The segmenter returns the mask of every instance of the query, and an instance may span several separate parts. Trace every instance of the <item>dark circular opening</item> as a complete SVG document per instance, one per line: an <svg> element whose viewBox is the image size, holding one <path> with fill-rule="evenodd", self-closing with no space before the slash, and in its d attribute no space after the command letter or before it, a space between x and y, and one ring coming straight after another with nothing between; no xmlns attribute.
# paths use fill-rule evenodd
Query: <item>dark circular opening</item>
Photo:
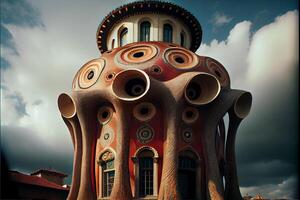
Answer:
<svg viewBox="0 0 300 200"><path fill-rule="evenodd" d="M109 113L108 111L104 111L101 116L104 120L105 119L108 117Z"/></svg>
<svg viewBox="0 0 300 200"><path fill-rule="evenodd" d="M215 74L219 77L221 77L221 73L217 70L215 70Z"/></svg>
<svg viewBox="0 0 300 200"><path fill-rule="evenodd" d="M187 119L188 118L192 118L194 115L195 114L191 111L187 111L186 114Z"/></svg>
<svg viewBox="0 0 300 200"><path fill-rule="evenodd" d="M140 78L134 78L136 79L132 79L128 81L125 85L125 91L126 91L128 95L133 96L135 97L140 95L144 92L146 87L146 83Z"/></svg>
<svg viewBox="0 0 300 200"><path fill-rule="evenodd" d="M105 133L104 136L105 141L106 140L109 139L109 133Z"/></svg>
<svg viewBox="0 0 300 200"><path fill-rule="evenodd" d="M108 79L112 79L114 75L113 74L109 74L107 77Z"/></svg>
<svg viewBox="0 0 300 200"><path fill-rule="evenodd" d="M189 99L191 100L195 100L200 96L201 92L201 88L197 83L193 82L192 83L191 82L189 86L188 86L186 94Z"/></svg>
<svg viewBox="0 0 300 200"><path fill-rule="evenodd" d="M159 66L153 66L152 71L155 73L161 73L162 70L161 69Z"/></svg>
<svg viewBox="0 0 300 200"><path fill-rule="evenodd" d="M87 76L87 79L90 80L94 77L94 71L90 71Z"/></svg>
<svg viewBox="0 0 300 200"><path fill-rule="evenodd" d="M111 50L109 51L105 52L108 54L112 52Z"/></svg>
<svg viewBox="0 0 300 200"><path fill-rule="evenodd" d="M142 107L140 110L140 114L145 115L147 115L149 113L149 109L146 107Z"/></svg>
<svg viewBox="0 0 300 200"><path fill-rule="evenodd" d="M181 57L179 56L175 58L175 60L176 62L181 64L184 63L184 59Z"/></svg>
<svg viewBox="0 0 300 200"><path fill-rule="evenodd" d="M184 134L184 135L186 138L190 138L191 137L191 133L188 131L187 130Z"/></svg>
<svg viewBox="0 0 300 200"><path fill-rule="evenodd" d="M137 52L133 54L133 57L138 58L142 57L143 55L144 57L144 52Z"/></svg>

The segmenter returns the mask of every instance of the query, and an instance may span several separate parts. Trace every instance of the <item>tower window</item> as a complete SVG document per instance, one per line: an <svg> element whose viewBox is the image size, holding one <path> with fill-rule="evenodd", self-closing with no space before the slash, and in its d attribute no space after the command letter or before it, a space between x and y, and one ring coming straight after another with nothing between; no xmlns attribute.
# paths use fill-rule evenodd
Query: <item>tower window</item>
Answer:
<svg viewBox="0 0 300 200"><path fill-rule="evenodd" d="M150 41L150 29L151 25L150 22L146 21L143 21L140 25L140 41Z"/></svg>
<svg viewBox="0 0 300 200"><path fill-rule="evenodd" d="M127 28L123 28L120 33L120 47L121 47L127 44L128 30Z"/></svg>
<svg viewBox="0 0 300 200"><path fill-rule="evenodd" d="M183 199L194 199L196 196L196 170L196 163L194 159L187 156L181 156L179 157L178 170L178 178L179 190Z"/></svg>
<svg viewBox="0 0 300 200"><path fill-rule="evenodd" d="M181 32L180 35L180 43L182 47L185 47L185 36L184 32Z"/></svg>
<svg viewBox="0 0 300 200"><path fill-rule="evenodd" d="M172 43L173 39L172 37L173 35L173 29L171 25L169 24L164 24L163 29L163 41L166 42Z"/></svg>
<svg viewBox="0 0 300 200"><path fill-rule="evenodd" d="M112 42L111 49L113 49L115 45L115 39L113 39Z"/></svg>

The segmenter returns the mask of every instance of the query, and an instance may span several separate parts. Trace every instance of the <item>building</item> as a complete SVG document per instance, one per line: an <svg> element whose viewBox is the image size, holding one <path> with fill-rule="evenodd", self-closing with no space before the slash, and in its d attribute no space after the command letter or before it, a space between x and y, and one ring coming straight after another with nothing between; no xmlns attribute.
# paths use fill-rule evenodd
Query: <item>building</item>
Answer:
<svg viewBox="0 0 300 200"><path fill-rule="evenodd" d="M235 159L235 138L239 124L248 114L251 108L252 96L248 91L230 89L230 78L224 66L212 58L197 55L194 53L201 44L202 32L200 24L192 14L183 8L167 2L151 1L138 1L121 6L109 13L99 25L96 35L97 44L102 56L86 63L76 74L73 81L71 95L63 93L58 97L58 106L64 121L70 133L74 146L73 180L68 199L183 199L242 200L239 190ZM223 117L227 112L229 116L229 130L225 129Z"/></svg>
<svg viewBox="0 0 300 200"><path fill-rule="evenodd" d="M44 169L33 173L30 175L24 174L17 171L8 171L7 180L6 184L10 185L6 188L10 190L7 196L9 199L66 199L68 195L69 191L69 187L67 185L63 185L63 179L68 176L62 173L49 170L44 170Z"/></svg>

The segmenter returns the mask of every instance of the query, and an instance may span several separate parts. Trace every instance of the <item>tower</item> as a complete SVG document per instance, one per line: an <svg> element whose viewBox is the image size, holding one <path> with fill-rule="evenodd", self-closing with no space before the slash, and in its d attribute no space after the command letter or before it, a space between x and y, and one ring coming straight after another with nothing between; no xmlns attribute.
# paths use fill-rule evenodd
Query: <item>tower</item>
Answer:
<svg viewBox="0 0 300 200"><path fill-rule="evenodd" d="M224 66L212 58L197 55L194 53L200 45L202 34L201 26L193 15L181 7L170 3L155 1L139 1L121 6L107 15L98 27L96 38L98 47L102 55L86 63L76 74L73 81L71 95L63 93L58 97L58 107L69 130L74 146L74 163L72 185L68 199L229 199L242 199L239 189L237 175L235 157L235 138L238 126L250 111L252 98L249 92L231 89L229 76ZM225 131L223 116L229 113L229 128ZM225 178L225 186L222 179Z"/></svg>

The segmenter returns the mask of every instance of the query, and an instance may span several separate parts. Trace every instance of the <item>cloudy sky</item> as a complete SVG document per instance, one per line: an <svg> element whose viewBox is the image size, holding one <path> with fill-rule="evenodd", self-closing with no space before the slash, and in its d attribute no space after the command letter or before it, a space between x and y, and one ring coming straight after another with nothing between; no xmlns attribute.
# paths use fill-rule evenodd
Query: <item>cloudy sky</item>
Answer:
<svg viewBox="0 0 300 200"><path fill-rule="evenodd" d="M215 58L226 67L231 77L233 88L248 90L253 94L253 107L250 115L243 121L238 134L236 145L239 178L242 194L254 194L259 193L266 197L299 199L297 188L298 180L298 118L299 44L299 13L297 0L281 0L231 1L170 0L184 7L196 16L202 25L203 33L203 41L197 53ZM63 92L70 93L72 80L76 72L84 63L100 55L96 45L95 35L98 25L106 14L115 8L130 1L117 1L95 0L91 1L25 0L1 0L1 148L5 155L11 169L29 173L40 168L50 168L64 172L71 176L73 150L69 134L60 116L56 103L58 95Z"/></svg>

